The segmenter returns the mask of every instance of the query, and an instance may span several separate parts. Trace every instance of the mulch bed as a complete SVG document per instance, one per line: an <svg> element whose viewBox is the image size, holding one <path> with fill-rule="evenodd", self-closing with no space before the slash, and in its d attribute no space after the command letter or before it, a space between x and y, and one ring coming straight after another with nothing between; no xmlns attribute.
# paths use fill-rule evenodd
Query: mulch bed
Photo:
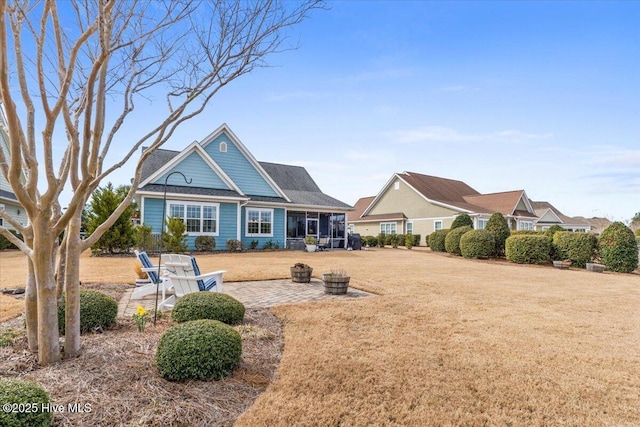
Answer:
<svg viewBox="0 0 640 427"><path fill-rule="evenodd" d="M219 381L201 381L169 382L159 376L154 360L158 341L166 329L173 324L168 315L160 318L155 326L149 321L144 332L139 332L133 319L118 318L117 325L101 334L87 334L82 337L83 352L79 357L47 367L38 367L36 356L28 351L24 333L14 339L13 345L0 348L0 378L19 378L34 381L47 390L54 405L63 405L64 411L55 412L53 426L125 426L134 425L157 426L229 426L245 411L273 380L283 352L282 327L280 321L267 309L253 308L246 311L244 323L235 327L242 336L243 351L241 363L231 375ZM100 290L118 299L124 291L122 285L89 284L82 286ZM0 330L23 328L23 319L15 319L0 326ZM86 412L70 411L68 405L76 405Z"/></svg>

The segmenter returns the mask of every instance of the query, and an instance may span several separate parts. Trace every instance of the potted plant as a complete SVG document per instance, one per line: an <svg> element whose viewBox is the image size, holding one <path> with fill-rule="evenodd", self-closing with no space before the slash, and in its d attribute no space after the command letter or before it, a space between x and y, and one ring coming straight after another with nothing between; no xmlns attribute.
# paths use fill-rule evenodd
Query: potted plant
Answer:
<svg viewBox="0 0 640 427"><path fill-rule="evenodd" d="M317 248L317 239L310 235L306 236L305 240L306 248L307 252L315 252Z"/></svg>
<svg viewBox="0 0 640 427"><path fill-rule="evenodd" d="M338 295L347 293L350 277L344 270L336 271L332 271L329 273L323 273L322 278L325 289L325 293L330 294Z"/></svg>
<svg viewBox="0 0 640 427"><path fill-rule="evenodd" d="M310 281L313 268L306 264L302 263L296 263L294 266L290 267L291 277L293 282L298 283L309 283Z"/></svg>

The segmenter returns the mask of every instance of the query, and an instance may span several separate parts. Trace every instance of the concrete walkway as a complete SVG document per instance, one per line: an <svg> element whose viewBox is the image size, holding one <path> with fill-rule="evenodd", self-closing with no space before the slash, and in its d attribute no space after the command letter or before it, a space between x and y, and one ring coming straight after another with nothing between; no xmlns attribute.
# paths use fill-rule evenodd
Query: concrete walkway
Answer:
<svg viewBox="0 0 640 427"><path fill-rule="evenodd" d="M330 300L340 300L372 296L373 294L359 290L350 287L346 295L329 295L324 293L324 286L321 280L312 279L310 283L294 283L289 279L277 280L258 281L244 282L224 282L223 287L223 293L230 295L243 303L247 307L270 307L283 304ZM118 309L118 317L131 317L135 312L137 306L141 305L150 312L154 309L156 301L155 294L136 300L131 300L132 288L121 299ZM160 295L157 303L161 301Z"/></svg>

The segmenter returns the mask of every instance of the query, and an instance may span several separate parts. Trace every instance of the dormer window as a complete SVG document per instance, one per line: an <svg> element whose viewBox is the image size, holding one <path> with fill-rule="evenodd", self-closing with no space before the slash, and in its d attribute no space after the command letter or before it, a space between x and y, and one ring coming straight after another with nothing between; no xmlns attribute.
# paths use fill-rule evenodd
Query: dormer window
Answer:
<svg viewBox="0 0 640 427"><path fill-rule="evenodd" d="M227 152L227 143L225 142L221 142L219 146L219 150L220 152L225 153Z"/></svg>

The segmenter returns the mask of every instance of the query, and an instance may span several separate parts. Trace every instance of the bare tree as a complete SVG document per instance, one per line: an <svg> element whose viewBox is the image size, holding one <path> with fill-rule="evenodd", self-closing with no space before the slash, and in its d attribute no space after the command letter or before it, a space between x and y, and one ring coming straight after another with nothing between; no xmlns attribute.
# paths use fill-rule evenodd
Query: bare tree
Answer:
<svg viewBox="0 0 640 427"><path fill-rule="evenodd" d="M311 10L322 7L320 1L280 2L275 0L187 1L149 1L77 0L70 2L15 0L0 0L0 98L6 113L6 133L10 157L0 150L0 169L26 212L29 222L23 226L4 212L0 215L25 237L23 243L1 226L0 232L17 246L27 257L29 276L26 281L26 320L30 349L38 351L39 363L46 365L61 359L58 335L57 296L60 286L66 290L65 357L74 356L80 351L79 306L79 264L81 252L90 247L115 221L131 202L139 182L142 162L170 138L178 126L202 112L219 90L235 79L265 64L266 56L288 48L286 30L306 18ZM142 152L135 168L131 191L111 217L86 239L80 239L81 212L91 193L105 177L120 168L139 152L143 144L149 148ZM152 105L157 119L144 135L131 142L131 135L121 136L123 126L135 117L136 103L160 100L167 109L157 114L157 102ZM115 146L124 152L113 164L106 164L108 151ZM71 199L65 211L60 206L60 194L66 190L71 190Z"/></svg>

